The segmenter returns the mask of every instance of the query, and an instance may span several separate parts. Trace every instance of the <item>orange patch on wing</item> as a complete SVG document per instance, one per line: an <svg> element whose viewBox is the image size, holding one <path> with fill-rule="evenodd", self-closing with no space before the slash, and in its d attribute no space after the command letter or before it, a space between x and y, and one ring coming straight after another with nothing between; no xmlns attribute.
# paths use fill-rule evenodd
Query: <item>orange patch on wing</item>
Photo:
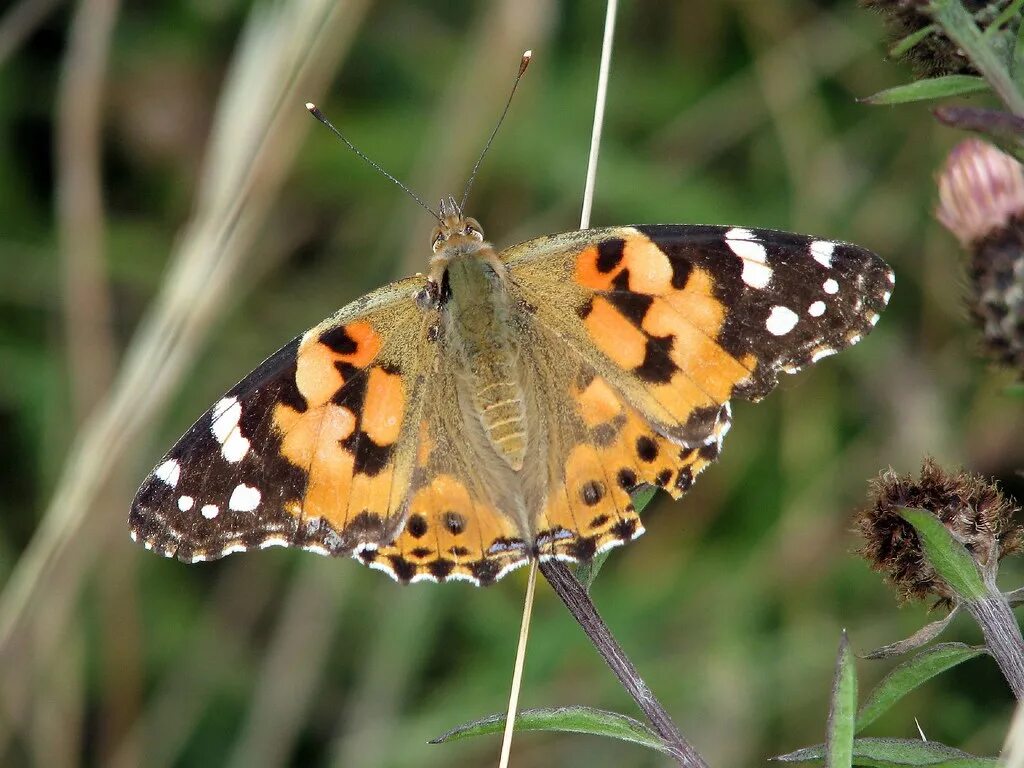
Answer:
<svg viewBox="0 0 1024 768"><path fill-rule="evenodd" d="M613 282L624 269L629 271L628 286L630 290L651 295L660 295L672 290L671 281L673 272L669 257L652 241L639 233L623 237L622 259L607 271L599 269L600 250L596 244L582 251L577 258L574 277L579 284L597 291L612 290Z"/></svg>
<svg viewBox="0 0 1024 768"><path fill-rule="evenodd" d="M353 433L356 422L354 414L344 407L329 404L300 413L280 403L275 410L274 420L282 434L281 453L290 463L307 472L306 494L302 502L302 515L307 518L323 518L340 531L344 523L352 481L354 456L339 444Z"/></svg>
<svg viewBox="0 0 1024 768"><path fill-rule="evenodd" d="M575 270L575 278L578 283L586 287L599 291L610 290L612 279L617 275L618 269L607 272L603 272L598 269L599 251L597 245L592 245L583 250L577 258Z"/></svg>
<svg viewBox="0 0 1024 768"><path fill-rule="evenodd" d="M615 475L602 460L596 448L587 444L581 444L573 448L567 460L565 470L565 482L568 499L580 533L591 535L608 529L620 518L619 511L629 505L629 497L615 484Z"/></svg>
<svg viewBox="0 0 1024 768"><path fill-rule="evenodd" d="M674 336L670 357L682 372L688 375L690 379L700 382L700 390L716 402L723 402L731 396L732 388L736 383L748 377L750 372L743 364L727 352L706 332L696 327L674 310L661 298L652 304L643 321L644 330L653 336Z"/></svg>
<svg viewBox="0 0 1024 768"><path fill-rule="evenodd" d="M334 364L338 357L330 348L314 339L308 339L302 343L297 353L296 368L296 386L309 405L316 406L327 403L344 383L344 378Z"/></svg>
<svg viewBox="0 0 1024 768"><path fill-rule="evenodd" d="M629 290L652 295L660 295L673 290L671 283L673 271L669 258L659 247L648 238L638 235L625 239L622 266L629 270Z"/></svg>
<svg viewBox="0 0 1024 768"><path fill-rule="evenodd" d="M356 349L350 353L338 355L339 359L361 368L365 367L379 354L381 342L380 337L369 323L364 321L356 321L345 326L345 331L348 336L356 345Z"/></svg>
<svg viewBox="0 0 1024 768"><path fill-rule="evenodd" d="M346 381L335 363L346 363L359 368L364 368L379 354L381 340L370 324L359 320L340 329L354 347L353 351L340 353L318 340L324 331L316 330L304 339L297 353L296 372L296 385L309 404L315 406L328 402Z"/></svg>
<svg viewBox="0 0 1024 768"><path fill-rule="evenodd" d="M401 428L405 399L404 389L400 375L386 372L382 368L376 367L370 370L368 378L361 422L361 429L379 446L391 445L398 439Z"/></svg>
<svg viewBox="0 0 1024 768"><path fill-rule="evenodd" d="M619 398L607 383L600 377L595 377L583 391L577 393L576 398L580 413L587 427L591 428L612 421L622 410L622 405Z"/></svg>
<svg viewBox="0 0 1024 768"><path fill-rule="evenodd" d="M585 319L584 324L591 338L597 347L614 362L622 367L629 369L641 365L645 359L646 339L643 333L637 328L603 297L594 297L591 310Z"/></svg>
<svg viewBox="0 0 1024 768"><path fill-rule="evenodd" d="M656 398L679 423L684 423L695 409L721 404L722 401L713 399L692 377L693 373L688 374L681 371L674 373L668 384L651 385L650 389Z"/></svg>
<svg viewBox="0 0 1024 768"><path fill-rule="evenodd" d="M720 331L725 317L726 310L724 304L713 296L714 280L708 271L694 266L684 289L669 292L664 298L671 308L695 327L703 331L714 339Z"/></svg>
<svg viewBox="0 0 1024 768"><path fill-rule="evenodd" d="M370 476L363 473L354 473L352 479L345 518L345 524L363 512L374 514L386 519L390 511L394 469L394 463L388 463L376 475Z"/></svg>

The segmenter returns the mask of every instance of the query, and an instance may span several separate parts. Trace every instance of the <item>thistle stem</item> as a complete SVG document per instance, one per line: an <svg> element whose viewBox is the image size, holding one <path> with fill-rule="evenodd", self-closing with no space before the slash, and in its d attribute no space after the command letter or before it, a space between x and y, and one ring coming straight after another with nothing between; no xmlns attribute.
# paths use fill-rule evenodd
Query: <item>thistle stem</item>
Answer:
<svg viewBox="0 0 1024 768"><path fill-rule="evenodd" d="M983 631L986 646L996 661L1015 697L1019 701L1024 701L1024 642L1019 625L1006 598L999 593L979 599L963 601L964 606L976 620Z"/></svg>
<svg viewBox="0 0 1024 768"><path fill-rule="evenodd" d="M686 741L671 718L639 674L636 668L619 645L582 586L565 564L556 560L547 560L540 563L540 570L589 638L599 653L623 686L647 717L656 733L662 738L669 752L679 765L688 768L707 768L707 764L693 746Z"/></svg>

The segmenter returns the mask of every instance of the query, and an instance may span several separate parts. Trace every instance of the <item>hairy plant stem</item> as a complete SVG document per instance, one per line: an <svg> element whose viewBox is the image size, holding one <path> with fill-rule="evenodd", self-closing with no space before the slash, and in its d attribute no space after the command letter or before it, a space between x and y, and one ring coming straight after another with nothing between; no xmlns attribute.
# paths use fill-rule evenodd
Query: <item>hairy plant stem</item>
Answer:
<svg viewBox="0 0 1024 768"><path fill-rule="evenodd" d="M978 623L984 634L986 646L993 656L1017 700L1024 701L1024 638L1007 599L998 592L989 596L974 600L965 600L963 605Z"/></svg>
<svg viewBox="0 0 1024 768"><path fill-rule="evenodd" d="M573 616L590 639L599 653L627 691L647 717L656 733L661 737L669 751L678 764L687 768L707 768L707 764L693 746L686 741L669 715L640 676L636 668L626 655L599 614L584 588L565 564L556 560L548 560L540 563L540 570Z"/></svg>

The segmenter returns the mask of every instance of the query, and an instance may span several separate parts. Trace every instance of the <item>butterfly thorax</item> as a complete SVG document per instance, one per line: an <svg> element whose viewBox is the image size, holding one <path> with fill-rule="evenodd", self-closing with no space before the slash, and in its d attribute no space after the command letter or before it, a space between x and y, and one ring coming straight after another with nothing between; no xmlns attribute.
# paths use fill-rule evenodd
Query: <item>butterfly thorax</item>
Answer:
<svg viewBox="0 0 1024 768"><path fill-rule="evenodd" d="M527 416L518 346L503 266L491 246L481 241L451 243L445 248L444 269L439 275L439 306L442 324L442 341L457 373L460 403L466 419L478 421L490 447L513 471L522 469L527 445Z"/></svg>

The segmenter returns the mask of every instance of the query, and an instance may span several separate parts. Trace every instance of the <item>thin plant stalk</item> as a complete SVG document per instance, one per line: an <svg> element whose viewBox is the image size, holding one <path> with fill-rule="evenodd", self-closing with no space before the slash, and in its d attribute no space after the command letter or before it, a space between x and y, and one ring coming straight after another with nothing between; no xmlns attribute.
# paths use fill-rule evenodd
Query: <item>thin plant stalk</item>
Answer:
<svg viewBox="0 0 1024 768"><path fill-rule="evenodd" d="M707 764L693 746L686 741L668 714L615 639L583 587L563 562L554 559L541 562L540 569L555 591L588 636L602 657L648 719L656 733L662 738L669 752L679 765L689 768L707 768Z"/></svg>
<svg viewBox="0 0 1024 768"><path fill-rule="evenodd" d="M537 569L537 559L530 562L528 580L523 613L506 720L499 762L499 768L507 768L509 761L516 714L525 660L525 656L534 599Z"/></svg>

